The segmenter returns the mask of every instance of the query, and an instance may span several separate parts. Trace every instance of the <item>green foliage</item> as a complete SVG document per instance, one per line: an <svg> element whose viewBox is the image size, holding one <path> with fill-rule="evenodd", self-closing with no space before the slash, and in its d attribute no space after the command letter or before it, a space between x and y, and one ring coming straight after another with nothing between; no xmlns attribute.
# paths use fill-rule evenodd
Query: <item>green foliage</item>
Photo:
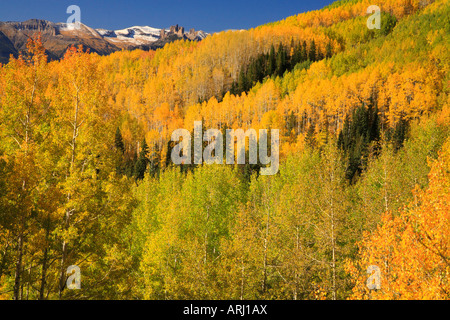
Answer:
<svg viewBox="0 0 450 320"><path fill-rule="evenodd" d="M388 212L395 216L408 203L415 205L414 188L426 189L430 167L448 136L448 89L450 14L448 3L439 0L411 14L382 14L382 30L370 30L365 26L366 16L350 11L358 1L339 1L318 12L297 16L248 32L231 32L212 35L200 43L179 40L155 52L123 52L104 57L84 53L82 49L70 48L64 60L48 64L41 43L31 40L28 53L0 68L0 299L346 299L353 289L344 262L358 259L357 242L379 226L381 213ZM229 127L263 125L281 128L280 172L273 176L259 176L260 165L172 165L170 155L174 144L166 139L172 130L199 116L204 123L219 124L223 135ZM78 265L82 272L82 290L66 290L67 266ZM424 80L409 70L420 66ZM224 103L218 103L212 96L223 96ZM187 102L201 102L188 109Z"/></svg>
<svg viewBox="0 0 450 320"><path fill-rule="evenodd" d="M367 160L370 154L376 154L377 150L375 143L380 139L380 125L377 108L361 106L354 111L351 119L346 117L343 128L339 135L338 141L338 145L348 158L348 162L349 162L346 175L349 181L353 181L355 177L359 176L365 168L367 164Z"/></svg>
<svg viewBox="0 0 450 320"><path fill-rule="evenodd" d="M230 92L235 95L237 95L243 92L248 92L258 84L256 83L261 83L269 77L285 77L286 73L296 70L300 70L308 68L312 63L332 56L333 52L332 44L328 43L325 54L316 48L314 40L310 43L308 52L306 41L300 42L295 45L293 39L290 46L286 46L281 43L277 46L277 50L273 44L268 54L263 53L252 59L248 65L241 68L237 82L233 82Z"/></svg>

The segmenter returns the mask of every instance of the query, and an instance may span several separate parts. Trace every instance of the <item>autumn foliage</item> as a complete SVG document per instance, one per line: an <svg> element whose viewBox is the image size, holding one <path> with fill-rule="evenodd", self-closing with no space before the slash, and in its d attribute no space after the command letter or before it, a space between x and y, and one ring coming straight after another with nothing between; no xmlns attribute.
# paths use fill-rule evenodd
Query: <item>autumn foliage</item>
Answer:
<svg viewBox="0 0 450 320"><path fill-rule="evenodd" d="M412 300L449 299L450 285L450 201L450 143L446 142L438 159L433 161L429 175L429 185L425 190L415 189L413 201L398 212L386 212L382 215L380 225L375 231L366 233L362 242L359 247L361 257L356 263L349 266L350 271L357 281L353 291L353 299L407 299ZM369 291L366 285L367 275L364 269L371 265L377 265L381 270L381 289Z"/></svg>
<svg viewBox="0 0 450 320"><path fill-rule="evenodd" d="M49 61L39 38L30 39L27 51L0 68L0 299L449 299L449 284L450 104L449 6L447 0L379 0L382 13L381 30L369 30L366 25L368 0L338 1L321 10L304 13L249 30L218 32L199 42L175 41L156 51L122 51L103 57L79 47L70 47L61 61ZM170 156L173 145L170 133L182 127L192 132L195 121L203 121L204 128L231 129L280 129L280 171L274 176L258 176L260 165L172 165ZM68 290L66 269L75 264L82 270L82 290ZM366 285L368 266L377 265L381 271L381 289L371 291Z"/></svg>

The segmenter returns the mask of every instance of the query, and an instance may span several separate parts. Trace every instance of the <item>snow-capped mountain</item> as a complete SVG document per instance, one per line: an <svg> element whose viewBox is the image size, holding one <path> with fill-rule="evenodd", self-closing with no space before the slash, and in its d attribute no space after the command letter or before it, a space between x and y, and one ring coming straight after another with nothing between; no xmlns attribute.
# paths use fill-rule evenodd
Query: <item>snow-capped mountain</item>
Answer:
<svg viewBox="0 0 450 320"><path fill-rule="evenodd" d="M172 26L168 29L160 29L147 26L135 26L119 30L95 29L81 23L77 25L62 23L55 23L44 20L32 19L22 22L0 22L0 62L4 63L8 61L10 54L17 56L19 52L25 50L28 38L40 32L42 41L51 59L58 59L62 57L67 49L71 45L81 45L93 52L104 55L123 49L133 50L137 48L145 50L155 49L163 47L166 43L180 39L187 39L193 41L199 41L204 39L208 35L205 32L192 29L188 32L185 32L184 27Z"/></svg>
<svg viewBox="0 0 450 320"><path fill-rule="evenodd" d="M97 29L96 30L101 36L110 41L114 42L127 41L134 44L138 45L142 45L154 42L161 38L161 29L154 28L146 26L134 26L129 28L119 30L115 30Z"/></svg>
<svg viewBox="0 0 450 320"><path fill-rule="evenodd" d="M152 44L160 40L164 40L170 38L171 35L175 36L179 38L184 38L195 41L203 40L207 35L205 32L192 29L187 33L185 33L183 28L177 25L171 27L168 29L160 29L147 26L135 26L119 30L95 29L102 37L115 44L120 46L125 45L134 45L139 46Z"/></svg>

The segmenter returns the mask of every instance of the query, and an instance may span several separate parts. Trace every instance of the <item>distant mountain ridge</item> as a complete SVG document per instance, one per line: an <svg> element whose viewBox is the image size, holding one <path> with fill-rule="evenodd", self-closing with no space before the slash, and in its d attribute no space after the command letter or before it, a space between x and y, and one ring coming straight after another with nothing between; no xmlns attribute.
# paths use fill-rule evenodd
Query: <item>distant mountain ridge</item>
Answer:
<svg viewBox="0 0 450 320"><path fill-rule="evenodd" d="M166 43L181 39L185 39L193 41L202 41L208 34L202 31L196 31L192 28L189 32L185 32L183 27L173 26L168 29L160 29L147 26L134 26L129 28L118 30L94 29L81 23L79 24L79 28L73 28L73 25L69 25L65 23L56 23L44 20L33 19L22 22L0 22L0 63L7 63L11 54L16 57L20 52L25 50L28 39L38 33L41 33L42 40L43 44L46 49L50 59L60 59L64 54L69 46L74 45L82 45L86 48L101 55L106 55L124 49L130 50L137 49L149 50L163 47Z"/></svg>

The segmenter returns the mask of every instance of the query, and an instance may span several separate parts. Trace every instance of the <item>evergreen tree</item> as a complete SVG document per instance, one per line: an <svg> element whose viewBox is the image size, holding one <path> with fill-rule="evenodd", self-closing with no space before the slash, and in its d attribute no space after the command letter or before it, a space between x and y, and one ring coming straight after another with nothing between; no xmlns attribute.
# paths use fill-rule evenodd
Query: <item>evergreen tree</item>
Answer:
<svg viewBox="0 0 450 320"><path fill-rule="evenodd" d="M327 46L326 47L326 54L325 58L327 58L327 59L332 57L332 48L333 50L331 42L328 42Z"/></svg>
<svg viewBox="0 0 450 320"><path fill-rule="evenodd" d="M316 61L316 47L315 42L316 41L312 40L308 54L308 59L311 61Z"/></svg>
<svg viewBox="0 0 450 320"><path fill-rule="evenodd" d="M234 81L233 81L230 91L231 94L235 95L239 94L236 82Z"/></svg>
<svg viewBox="0 0 450 320"><path fill-rule="evenodd" d="M266 76L266 72L267 72L265 67L266 63L265 55L263 54L257 58L257 59L255 63L256 65L256 80L257 82L261 82L263 81L265 76Z"/></svg>
<svg viewBox="0 0 450 320"><path fill-rule="evenodd" d="M299 63L304 61L305 60L303 56L303 48L301 43L299 43L295 46L294 51L294 53L291 59L291 69L292 69Z"/></svg>
<svg viewBox="0 0 450 320"><path fill-rule="evenodd" d="M256 61L258 60L252 60L252 61L248 67L246 76L247 80L247 90L253 86L257 81L257 65Z"/></svg>
<svg viewBox="0 0 450 320"><path fill-rule="evenodd" d="M376 141L380 139L379 126L379 121L377 108L362 106L354 110L351 121L347 115L343 128L339 135L338 142L338 147L343 150L348 159L347 178L351 181L362 172L366 165L370 150L370 145L372 141Z"/></svg>
<svg viewBox="0 0 450 320"><path fill-rule="evenodd" d="M249 90L250 84L249 86L249 81L247 77L247 75L243 69L242 69L239 75L238 86L239 93L246 92Z"/></svg>
<svg viewBox="0 0 450 320"><path fill-rule="evenodd" d="M149 171L152 176L154 176L159 170L161 158L160 157L160 149L157 143L154 143L152 150L152 151L149 156Z"/></svg>
<svg viewBox="0 0 450 320"><path fill-rule="evenodd" d="M115 145L116 149L120 151L123 155L125 151L125 146L123 140L123 138L121 132L119 128L117 128L115 136Z"/></svg>
<svg viewBox="0 0 450 320"><path fill-rule="evenodd" d="M404 141L406 139L409 129L409 122L406 118L402 113L400 120L398 121L393 130L392 135L392 141L394 145L395 150L398 150L403 147Z"/></svg>
<svg viewBox="0 0 450 320"><path fill-rule="evenodd" d="M283 75L286 70L287 58L287 54L282 44L280 44L276 55L276 66L275 75L282 77Z"/></svg>
<svg viewBox="0 0 450 320"><path fill-rule="evenodd" d="M306 41L303 41L303 43L301 47L301 51L300 58L301 56L301 61L305 61L308 60L307 48L307 44Z"/></svg>
<svg viewBox="0 0 450 320"><path fill-rule="evenodd" d="M133 151L131 157L127 157L126 161L125 162L125 168L124 172L126 176L130 178L134 176L135 174L135 168L137 161L138 156L136 151Z"/></svg>
<svg viewBox="0 0 450 320"><path fill-rule="evenodd" d="M276 59L275 48L273 44L271 46L268 58L267 73L271 77L274 73L276 69Z"/></svg>
<svg viewBox="0 0 450 320"><path fill-rule="evenodd" d="M117 152L115 156L116 166L116 173L120 175L125 174L126 167L125 158L124 160L125 147L121 133L119 128L117 128L115 136L115 147Z"/></svg>
<svg viewBox="0 0 450 320"><path fill-rule="evenodd" d="M324 59L324 54L321 50L320 47L317 47L316 50L316 61L320 61L320 60Z"/></svg>
<svg viewBox="0 0 450 320"><path fill-rule="evenodd" d="M397 24L397 20L396 17L391 14L387 12L383 12L383 15L381 21L381 33L384 35L388 35L393 29L396 25Z"/></svg>
<svg viewBox="0 0 450 320"><path fill-rule="evenodd" d="M313 124L311 124L308 129L305 139L305 144L312 148L314 148L316 145L315 132L315 125Z"/></svg>
<svg viewBox="0 0 450 320"><path fill-rule="evenodd" d="M141 151L139 155L139 157L135 165L134 175L136 180L143 180L145 176L145 174L149 160L148 159L148 151L149 153L147 142L146 144L145 138L142 143Z"/></svg>

